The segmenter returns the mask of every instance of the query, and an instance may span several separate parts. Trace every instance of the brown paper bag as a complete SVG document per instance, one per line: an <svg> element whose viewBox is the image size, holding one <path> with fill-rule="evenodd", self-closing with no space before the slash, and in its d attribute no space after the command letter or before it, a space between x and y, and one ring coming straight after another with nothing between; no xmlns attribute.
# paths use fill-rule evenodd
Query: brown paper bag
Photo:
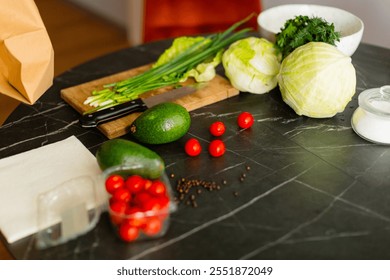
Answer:
<svg viewBox="0 0 390 280"><path fill-rule="evenodd" d="M17 106L21 102L32 105L52 84L54 73L54 51L49 37L38 10L33 0L0 0L0 108L0 125L2 125L6 119Z"/></svg>

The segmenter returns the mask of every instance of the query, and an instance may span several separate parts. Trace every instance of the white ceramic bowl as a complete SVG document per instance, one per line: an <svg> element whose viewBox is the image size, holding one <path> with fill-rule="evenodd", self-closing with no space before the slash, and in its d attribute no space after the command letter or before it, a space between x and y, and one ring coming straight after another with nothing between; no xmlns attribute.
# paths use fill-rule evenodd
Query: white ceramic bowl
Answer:
<svg viewBox="0 0 390 280"><path fill-rule="evenodd" d="M340 41L336 43L337 48L350 57L356 50L360 43L364 29L364 24L361 19L351 13L341 9L333 7L317 5L296 4L278 6L262 11L257 19L259 27L260 36L267 39L272 42L275 42L275 34L280 32L286 21L300 15L312 17L319 17L330 23L333 23L336 31L340 32L341 36Z"/></svg>

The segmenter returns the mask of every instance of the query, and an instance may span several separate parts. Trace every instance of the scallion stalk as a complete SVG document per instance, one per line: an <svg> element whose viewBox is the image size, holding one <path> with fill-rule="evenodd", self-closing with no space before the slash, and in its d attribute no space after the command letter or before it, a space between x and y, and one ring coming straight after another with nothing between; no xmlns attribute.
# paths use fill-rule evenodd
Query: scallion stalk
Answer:
<svg viewBox="0 0 390 280"><path fill-rule="evenodd" d="M102 90L95 90L90 97L88 97L84 103L96 107L84 113L87 114L99 110L111 107L137 98L141 94L148 91L164 87L178 84L183 77L187 72L206 60L211 59L221 50L225 48L234 42L245 37L251 29L247 28L234 32L238 27L249 20L254 15L252 15L234 24L224 32L211 35L196 43L175 57L170 61L166 63L150 69L140 74L118 82L104 85Z"/></svg>

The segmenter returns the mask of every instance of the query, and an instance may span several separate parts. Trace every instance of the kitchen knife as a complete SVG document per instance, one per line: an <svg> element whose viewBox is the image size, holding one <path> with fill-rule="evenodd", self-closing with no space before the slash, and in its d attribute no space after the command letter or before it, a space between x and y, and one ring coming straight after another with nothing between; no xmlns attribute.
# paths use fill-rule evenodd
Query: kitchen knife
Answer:
<svg viewBox="0 0 390 280"><path fill-rule="evenodd" d="M166 92L146 98L140 98L127 102L105 109L100 110L93 113L83 115L79 120L82 127L90 128L91 127L95 127L100 124L109 121L111 121L130 114L136 112L141 112L156 105L160 103L167 102L177 99L190 94L196 91L199 88L195 86L182 86L184 87L177 88L170 91Z"/></svg>

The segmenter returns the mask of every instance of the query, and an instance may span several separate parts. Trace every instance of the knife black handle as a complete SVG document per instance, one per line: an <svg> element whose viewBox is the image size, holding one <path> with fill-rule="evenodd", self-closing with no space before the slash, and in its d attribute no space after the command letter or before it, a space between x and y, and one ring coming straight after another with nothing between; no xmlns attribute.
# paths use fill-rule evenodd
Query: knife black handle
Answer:
<svg viewBox="0 0 390 280"><path fill-rule="evenodd" d="M136 99L131 101L120 104L109 108L94 112L95 113L87 114L82 116L79 121L82 127L95 127L100 124L109 121L131 114L131 113L145 111L147 107L144 102L140 99Z"/></svg>

